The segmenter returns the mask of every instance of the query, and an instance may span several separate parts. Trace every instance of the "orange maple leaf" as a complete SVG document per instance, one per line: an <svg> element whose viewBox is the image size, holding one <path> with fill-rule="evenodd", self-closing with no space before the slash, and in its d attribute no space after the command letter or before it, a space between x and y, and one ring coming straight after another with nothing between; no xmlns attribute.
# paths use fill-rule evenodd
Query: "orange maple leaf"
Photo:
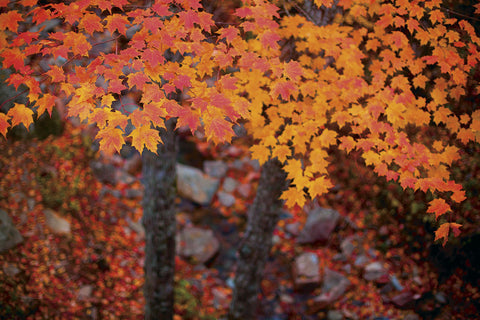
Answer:
<svg viewBox="0 0 480 320"><path fill-rule="evenodd" d="M461 224L453 223L443 223L435 232L435 241L440 240L443 238L443 242L442 244L444 247L448 239L450 227L454 234L454 236L457 236L462 232L458 229L462 226Z"/></svg>
<svg viewBox="0 0 480 320"><path fill-rule="evenodd" d="M6 135L8 130L10 126L10 123L8 122L9 118L6 114L2 113L0 113L0 132L6 139Z"/></svg>
<svg viewBox="0 0 480 320"><path fill-rule="evenodd" d="M106 28L112 34L116 31L123 35L126 35L126 26L130 24L130 23L127 18L128 17L122 16L124 15L114 13L114 14L108 16L104 19L107 21Z"/></svg>
<svg viewBox="0 0 480 320"><path fill-rule="evenodd" d="M13 32L17 32L18 27L18 23L24 20L24 19L18 11L12 10L5 13L0 14L0 30L4 31L8 29Z"/></svg>
<svg viewBox="0 0 480 320"><path fill-rule="evenodd" d="M107 127L107 128L98 132L95 139L100 139L100 149L108 155L110 155L116 152L120 152L123 145L125 143L122 131L117 128Z"/></svg>
<svg viewBox="0 0 480 320"><path fill-rule="evenodd" d="M38 98L37 103L38 107L37 112L38 116L42 115L46 110L51 117L52 110L55 105L56 97L49 93L45 93L39 100Z"/></svg>
<svg viewBox="0 0 480 320"><path fill-rule="evenodd" d="M429 202L429 207L427 211L427 213L435 213L436 219L442 215L450 211L452 211L451 210L450 206L446 203L444 199L438 198L440 199L435 199Z"/></svg>
<svg viewBox="0 0 480 320"><path fill-rule="evenodd" d="M7 116L11 117L12 125L12 127L17 125L20 124L24 124L28 131L30 124L34 123L33 122L33 111L29 108L28 108L23 104L21 104L15 103L13 108L12 108L8 111Z"/></svg>

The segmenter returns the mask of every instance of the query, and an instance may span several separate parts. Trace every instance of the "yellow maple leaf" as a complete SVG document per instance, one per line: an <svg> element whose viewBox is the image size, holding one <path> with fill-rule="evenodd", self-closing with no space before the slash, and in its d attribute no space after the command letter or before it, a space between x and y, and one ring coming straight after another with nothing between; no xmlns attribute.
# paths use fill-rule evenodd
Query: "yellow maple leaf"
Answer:
<svg viewBox="0 0 480 320"><path fill-rule="evenodd" d="M149 150L154 153L156 153L158 144L161 143L159 132L156 130L151 128L147 124L134 129L129 136L132 138L132 146L141 153L142 153L145 148Z"/></svg>
<svg viewBox="0 0 480 320"><path fill-rule="evenodd" d="M285 203L287 207L292 208L296 205L300 206L298 207L303 207L305 203L305 196L303 190L298 190L298 189L294 187L290 187L290 188L283 192L280 198L281 199L285 200Z"/></svg>

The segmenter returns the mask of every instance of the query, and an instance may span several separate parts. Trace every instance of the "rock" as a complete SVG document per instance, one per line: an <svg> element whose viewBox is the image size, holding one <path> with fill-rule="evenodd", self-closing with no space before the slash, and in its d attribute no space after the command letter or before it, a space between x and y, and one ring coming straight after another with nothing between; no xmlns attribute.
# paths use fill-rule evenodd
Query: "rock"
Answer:
<svg viewBox="0 0 480 320"><path fill-rule="evenodd" d="M91 285L85 285L79 288L77 295L78 295L78 300L88 300L91 296L93 292L93 286Z"/></svg>
<svg viewBox="0 0 480 320"><path fill-rule="evenodd" d="M391 275L390 278L390 282L397 291L403 291L404 288L400 283L398 279L395 275Z"/></svg>
<svg viewBox="0 0 480 320"><path fill-rule="evenodd" d="M367 255L362 254L355 258L354 264L356 267L360 267L366 265L370 260Z"/></svg>
<svg viewBox="0 0 480 320"><path fill-rule="evenodd" d="M319 261L318 257L315 253L305 252L298 256L295 260L293 268L293 273L294 283L295 289L300 291L307 290L312 290L318 286L321 279L319 269Z"/></svg>
<svg viewBox="0 0 480 320"><path fill-rule="evenodd" d="M355 242L357 242L359 240L359 236L357 235L354 235L346 237L341 243L340 246L343 254L348 258L352 255L354 251L358 246Z"/></svg>
<svg viewBox="0 0 480 320"><path fill-rule="evenodd" d="M249 194L250 195L252 187L251 188L251 184L247 183L246 183L239 185L237 189L238 193L244 198L248 198Z"/></svg>
<svg viewBox="0 0 480 320"><path fill-rule="evenodd" d="M4 272L7 276L12 277L16 276L19 272L20 274L20 269L14 264L6 262L4 262L3 269Z"/></svg>
<svg viewBox="0 0 480 320"><path fill-rule="evenodd" d="M228 165L224 162L220 160L216 160L218 161L204 161L203 166L204 164L204 169L205 173L211 177L220 179L224 177L225 176L228 169Z"/></svg>
<svg viewBox="0 0 480 320"><path fill-rule="evenodd" d="M115 179L116 183L120 183L124 184L129 185L138 180L133 176L126 172L122 170L116 170L116 175Z"/></svg>
<svg viewBox="0 0 480 320"><path fill-rule="evenodd" d="M379 280L383 277L389 276L388 275L388 273L384 266L379 262L373 262L365 266L364 270L364 274L363 276L365 280L370 281L375 281Z"/></svg>
<svg viewBox="0 0 480 320"><path fill-rule="evenodd" d="M298 222L293 222L295 223L290 223L285 225L285 231L289 233L294 236L298 236L300 232L300 223Z"/></svg>
<svg viewBox="0 0 480 320"><path fill-rule="evenodd" d="M212 178L206 175L200 170L196 168L180 164L177 164L176 168L177 170L177 185L178 193L182 196L203 205L208 205L211 201L219 186L219 180L215 178Z"/></svg>
<svg viewBox="0 0 480 320"><path fill-rule="evenodd" d="M240 183L236 180L230 177L226 177L223 182L222 188L224 192L232 193L236 189L239 184Z"/></svg>
<svg viewBox="0 0 480 320"><path fill-rule="evenodd" d="M63 234L67 235L71 234L71 229L70 222L56 214L53 210L49 209L44 209L43 212L45 216L46 220L46 224L51 231L56 234Z"/></svg>
<svg viewBox="0 0 480 320"><path fill-rule="evenodd" d="M11 249L17 245L23 242L23 238L19 232L14 225L12 220L5 210L0 209L0 253Z"/></svg>
<svg viewBox="0 0 480 320"><path fill-rule="evenodd" d="M340 273L329 269L330 268L325 268L324 273L324 282L322 286L322 294L314 298L312 308L315 312L328 306L335 302L338 299L343 296L350 286L350 281L344 276Z"/></svg>
<svg viewBox="0 0 480 320"><path fill-rule="evenodd" d="M327 314L327 320L340 320L344 319L343 313L341 311L335 310L329 310Z"/></svg>
<svg viewBox="0 0 480 320"><path fill-rule="evenodd" d="M203 229L195 227L186 228L179 232L176 239L177 245L177 253L181 256L189 260L193 263L203 264L209 262L218 252L220 245L219 241L214 235L212 230L208 229Z"/></svg>
<svg viewBox="0 0 480 320"><path fill-rule="evenodd" d="M410 291L406 291L394 296L391 300L391 302L398 308L405 309L409 309L414 307L415 301L414 293Z"/></svg>
<svg viewBox="0 0 480 320"><path fill-rule="evenodd" d="M441 304L447 304L448 301L447 298L446 294L443 292L436 292L434 296L436 301L440 303Z"/></svg>
<svg viewBox="0 0 480 320"><path fill-rule="evenodd" d="M319 241L327 241L330 235L335 228L339 219L340 215L336 210L317 207L312 210L309 213L304 227L297 238L297 242L301 244L313 243Z"/></svg>
<svg viewBox="0 0 480 320"><path fill-rule="evenodd" d="M101 182L105 184L109 184L113 186L117 185L117 176L116 171L117 171L116 167L112 164L108 163L104 163L100 161L96 160L92 160L94 161L91 161L90 166L95 177Z"/></svg>
<svg viewBox="0 0 480 320"><path fill-rule="evenodd" d="M226 192L220 191L217 194L218 199L221 204L226 207L230 207L234 205L236 200L234 196L231 194Z"/></svg>
<svg viewBox="0 0 480 320"><path fill-rule="evenodd" d="M420 316L414 313L413 314L409 314L404 317L404 320L420 320Z"/></svg>

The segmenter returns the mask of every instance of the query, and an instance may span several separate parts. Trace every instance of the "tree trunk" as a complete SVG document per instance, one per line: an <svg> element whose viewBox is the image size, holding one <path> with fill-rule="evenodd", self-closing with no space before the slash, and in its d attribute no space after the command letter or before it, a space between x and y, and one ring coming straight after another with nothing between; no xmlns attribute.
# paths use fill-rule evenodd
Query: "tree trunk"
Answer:
<svg viewBox="0 0 480 320"><path fill-rule="evenodd" d="M145 188L143 202L143 213L142 222L145 229L145 258L144 267L145 275L144 294L146 302L145 309L145 320L159 319L172 320L174 313L174 279L175 257L175 237L176 227L175 208L176 186L176 161L177 143L174 131L174 124L171 119L167 124L167 130L160 129L160 135L164 143L158 146L158 155L146 150L143 153L142 161L143 165L142 174Z"/></svg>
<svg viewBox="0 0 480 320"><path fill-rule="evenodd" d="M265 265L272 246L272 238L274 229L277 223L282 205L282 201L278 198L287 187L286 174L283 170L280 162L276 159L267 161L262 167L261 175L255 199L248 211L248 218L246 230L242 241L238 249L238 257L234 288L232 301L230 306L229 317L230 320L238 320L253 319L257 309L258 295Z"/></svg>

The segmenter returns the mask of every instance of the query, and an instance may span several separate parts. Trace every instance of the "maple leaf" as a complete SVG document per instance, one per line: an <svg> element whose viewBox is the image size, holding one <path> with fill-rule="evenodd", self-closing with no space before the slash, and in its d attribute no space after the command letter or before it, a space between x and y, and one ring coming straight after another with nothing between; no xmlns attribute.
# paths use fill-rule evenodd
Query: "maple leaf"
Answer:
<svg viewBox="0 0 480 320"><path fill-rule="evenodd" d="M231 26L227 28L223 28L216 32L219 34L220 34L220 38L225 38L228 43L232 42L238 35L239 32L237 28Z"/></svg>
<svg viewBox="0 0 480 320"><path fill-rule="evenodd" d="M11 66L18 70L22 70L24 67L24 61L25 57L23 53L21 52L19 48L6 48L0 53L0 57L4 58L2 65L3 68L8 68Z"/></svg>
<svg viewBox="0 0 480 320"><path fill-rule="evenodd" d="M46 75L50 76L52 80L52 82L61 82L65 81L65 74L63 68L59 66L53 65L52 65L50 70L46 72Z"/></svg>
<svg viewBox="0 0 480 320"><path fill-rule="evenodd" d="M6 135L10 126L10 123L8 122L9 118L6 114L2 113L0 113L0 132L6 139Z"/></svg>
<svg viewBox="0 0 480 320"><path fill-rule="evenodd" d="M95 14L90 13L86 13L82 18L78 26L79 28L83 28L88 34L93 35L94 32L101 32L104 30L104 26L101 24L101 20L99 16Z"/></svg>
<svg viewBox="0 0 480 320"><path fill-rule="evenodd" d="M8 115L11 119L12 127L17 125L20 124L24 124L28 131L30 125L33 123L33 111L29 108L28 108L23 104L14 103L14 107L12 107L7 113L7 117Z"/></svg>
<svg viewBox="0 0 480 320"><path fill-rule="evenodd" d="M333 185L330 180L325 177L327 176L319 176L321 177L317 177L313 180L308 183L308 191L313 200L316 196L320 196L327 193L329 189L330 189L334 186Z"/></svg>
<svg viewBox="0 0 480 320"><path fill-rule="evenodd" d="M435 199L430 202L429 203L429 208L427 209L427 213L435 213L436 219L442 215L450 211L452 211L451 210L450 206L446 203L444 199L438 198L439 199Z"/></svg>
<svg viewBox="0 0 480 320"><path fill-rule="evenodd" d="M132 146L141 153L145 148L149 150L154 153L158 152L157 151L158 145L161 142L158 130L150 128L150 126L145 125L134 129L128 137L132 137Z"/></svg>
<svg viewBox="0 0 480 320"><path fill-rule="evenodd" d="M259 164L262 165L267 161L269 160L271 155L271 151L263 146L258 144L254 145L249 148L251 154L251 158L254 159L258 160Z"/></svg>
<svg viewBox="0 0 480 320"><path fill-rule="evenodd" d="M0 31L3 30L7 30L7 29L13 32L17 32L18 27L18 23L24 20L22 16L19 12L15 10L12 10L5 13L1 13L0 16Z"/></svg>
<svg viewBox="0 0 480 320"><path fill-rule="evenodd" d="M296 204L297 205L302 208L305 204L306 200L305 201L305 196L303 190L299 190L295 187L290 187L290 188L283 192L280 198L281 199L285 200L285 204L290 208L294 208Z"/></svg>
<svg viewBox="0 0 480 320"><path fill-rule="evenodd" d="M280 95L283 100L289 100L290 96L290 95L295 94L299 91L297 89L295 86L292 82L284 80L279 80L281 81L277 81L273 88L272 93L274 97Z"/></svg>
<svg viewBox="0 0 480 320"><path fill-rule="evenodd" d="M435 237L434 241L441 240L443 237L443 241L442 246L446 246L445 245L448 239L450 229L450 227L454 234L454 236L458 236L462 232L458 229L462 226L461 224L453 223L443 223L435 232Z"/></svg>
<svg viewBox="0 0 480 320"><path fill-rule="evenodd" d="M232 124L226 120L222 118L216 117L212 117L208 115L204 117L205 129L205 134L207 139L213 141L214 143L225 142L230 142L234 134L235 134L232 128Z"/></svg>
<svg viewBox="0 0 480 320"><path fill-rule="evenodd" d="M40 99L38 99L36 103L38 106L37 112L38 116L42 115L46 110L51 117L52 110L55 105L56 97L53 95L49 93L45 93Z"/></svg>
<svg viewBox="0 0 480 320"><path fill-rule="evenodd" d="M299 63L295 61L291 61L287 63L285 63L285 65L284 72L285 76L293 80L294 81L298 81L304 73L300 63Z"/></svg>
<svg viewBox="0 0 480 320"><path fill-rule="evenodd" d="M103 130L100 130L97 134L95 138L100 140L99 142L100 146L100 150L101 150L108 155L111 155L116 152L120 152L123 145L125 143L122 131L117 128L113 128L109 126Z"/></svg>
<svg viewBox="0 0 480 320"><path fill-rule="evenodd" d="M112 34L116 31L117 31L121 34L126 36L126 31L127 27L126 26L130 24L127 18L128 17L122 16L124 15L114 13L106 17L105 20L107 21L106 28Z"/></svg>

